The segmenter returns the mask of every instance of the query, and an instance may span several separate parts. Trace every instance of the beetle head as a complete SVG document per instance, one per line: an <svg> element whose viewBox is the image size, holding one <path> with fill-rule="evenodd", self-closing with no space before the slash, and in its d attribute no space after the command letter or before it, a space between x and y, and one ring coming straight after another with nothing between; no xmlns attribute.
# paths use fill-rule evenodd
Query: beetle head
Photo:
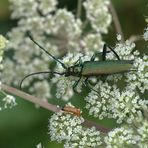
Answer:
<svg viewBox="0 0 148 148"><path fill-rule="evenodd" d="M78 76L78 78L81 74L81 67L78 65L74 65L76 66L71 66L66 69L65 74L66 77L71 76Z"/></svg>

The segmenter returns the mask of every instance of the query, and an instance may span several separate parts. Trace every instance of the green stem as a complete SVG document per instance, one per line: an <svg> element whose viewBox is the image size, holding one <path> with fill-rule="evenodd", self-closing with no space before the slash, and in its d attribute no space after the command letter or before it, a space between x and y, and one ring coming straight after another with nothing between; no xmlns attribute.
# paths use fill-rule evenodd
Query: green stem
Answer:
<svg viewBox="0 0 148 148"><path fill-rule="evenodd" d="M35 97L31 95L21 91L17 89L7 85L3 84L1 86L3 90L11 94L21 97L21 98L33 103L38 105L50 111L57 112L61 111L61 109L55 105L51 104L47 102L42 101L42 100ZM111 129L104 127L100 125L98 125L98 124L88 120L86 120L81 124L84 126L90 128L90 127L94 127L98 130L104 133L108 133Z"/></svg>
<svg viewBox="0 0 148 148"><path fill-rule="evenodd" d="M122 37L121 42L124 43L124 36L121 26L118 16L114 7L112 3L110 1L109 9L112 15L114 24L116 31L116 33L121 35Z"/></svg>
<svg viewBox="0 0 148 148"><path fill-rule="evenodd" d="M81 17L81 13L82 5L82 0L78 0L77 9L77 13L76 17L79 18Z"/></svg>
<svg viewBox="0 0 148 148"><path fill-rule="evenodd" d="M83 24L82 26L82 30L84 30L89 23L89 21L90 20L86 19Z"/></svg>
<svg viewBox="0 0 148 148"><path fill-rule="evenodd" d="M0 91L0 96L2 97L6 97L8 95L6 93L1 90Z"/></svg>

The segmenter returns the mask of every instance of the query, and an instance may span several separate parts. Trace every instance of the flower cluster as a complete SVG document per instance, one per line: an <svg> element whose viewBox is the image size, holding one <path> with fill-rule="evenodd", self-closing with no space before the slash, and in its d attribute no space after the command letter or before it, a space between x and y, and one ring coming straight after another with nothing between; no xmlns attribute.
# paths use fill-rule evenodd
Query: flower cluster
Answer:
<svg viewBox="0 0 148 148"><path fill-rule="evenodd" d="M5 94L7 93L1 92L0 93L1 93L0 96L1 97L3 97L1 105L2 103L3 105L2 106L4 107L0 107L1 111L3 109L11 108L10 109L15 106L17 105L15 97L14 97L10 95Z"/></svg>
<svg viewBox="0 0 148 148"><path fill-rule="evenodd" d="M123 147L121 148L131 147L135 146L137 141L137 137L134 137L133 134L133 130L132 130L128 128L120 127L122 128L117 128L110 132L109 133L107 137L105 137L106 148L110 148L114 147L118 148Z"/></svg>
<svg viewBox="0 0 148 148"><path fill-rule="evenodd" d="M118 147L116 148L124 147L122 148L131 147L146 148L148 144L148 140L147 142L148 136L148 118L142 119L140 118L139 122L138 120L132 125L125 125L119 128L117 128L108 133L108 134L104 139L107 148ZM148 107L145 111L146 113L147 111Z"/></svg>
<svg viewBox="0 0 148 148"><path fill-rule="evenodd" d="M147 138L148 140L148 118L139 123L140 126L138 127L136 131L137 131L139 138L138 144L140 148L147 147L148 143Z"/></svg>
<svg viewBox="0 0 148 148"><path fill-rule="evenodd" d="M0 36L0 80L1 78L1 73L2 75L1 71L3 70L3 65L2 60L3 62L3 56L4 50L3 50L5 47L8 41L1 35ZM1 83L1 79L0 81Z"/></svg>
<svg viewBox="0 0 148 148"><path fill-rule="evenodd" d="M93 3L88 1L82 3L82 7L84 6L86 13L86 20L81 20L81 18L76 18L74 13L70 12L65 8L57 8L58 2L57 0L25 0L27 1L19 0L16 2L15 0L10 0L10 8L12 11L12 15L11 15L13 19L18 19L18 23L17 27L13 28L8 34L10 42L6 52L14 52L13 57L7 57L5 60L5 69L3 79L7 84L12 84L17 87L20 83L24 76L33 72L43 71L47 71L49 69L51 62L50 58L44 53L36 46L32 42L27 36L26 32L30 31L35 40L41 44L49 52L55 56L59 56L64 55L68 50L73 53L76 51L86 52L97 51L101 51L103 44L102 37L102 33L106 33L110 24L111 20L111 16L108 9L109 0L97 2L96 0L93 0ZM38 79L40 84L43 80L49 83L49 79L45 79L42 75L36 75L36 77L31 77L25 81L26 82L22 85L26 88L31 87L31 92L37 92L36 85L33 83ZM41 94L43 98L48 98L51 96L50 89L48 90L46 89L46 94L45 91ZM84 22L89 21L92 26L91 29L86 32L86 29L89 24ZM12 73L12 70L15 70L15 73ZM36 93L37 97L40 93ZM88 10L87 5L90 5ZM50 88L50 83L49 85L47 88ZM72 93L70 90L70 96ZM60 97L59 95L56 96Z"/></svg>
<svg viewBox="0 0 148 148"><path fill-rule="evenodd" d="M97 132L95 128L88 128L86 129L84 131L84 129L80 132L77 138L77 139L70 141L66 141L66 143L64 145L65 148L68 148L73 147L71 148L79 147L83 148L86 147L90 147L94 148L100 146L102 144L101 139L100 133L98 130Z"/></svg>
<svg viewBox="0 0 148 148"><path fill-rule="evenodd" d="M148 42L148 26L147 24L147 28L146 28L143 36L146 42L147 40ZM148 25L148 18L146 18L146 21Z"/></svg>
<svg viewBox="0 0 148 148"><path fill-rule="evenodd" d="M124 121L128 123L131 123L137 120L137 116L142 116L142 113L143 107L148 105L148 101L146 100L142 100L137 93L135 93L132 89L128 88L125 91L121 92L116 92L114 91L115 96L109 101L110 103L109 107L110 111L111 117L117 119L117 123L122 123Z"/></svg>
<svg viewBox="0 0 148 148"><path fill-rule="evenodd" d="M50 33L51 33L58 37L56 38L61 38L62 42L68 45L64 47L66 49L68 46L68 48L72 48L72 46L74 46L73 50L77 44L78 41L81 35L82 31L81 27L82 25L82 23L80 19L75 19L73 14L70 12L69 12L65 9L60 9L58 10L57 10L55 15L52 20L53 21L52 26L50 25L52 28L53 29L47 32ZM48 21L51 21L51 18L49 18L50 20Z"/></svg>
<svg viewBox="0 0 148 148"><path fill-rule="evenodd" d="M105 117L110 116L108 115L109 111L108 104L111 98L112 99L114 96L114 92L113 94L112 88L116 87L114 86L110 86L107 82L99 81L95 87L93 88L98 92L96 92L92 90L85 99L86 103L86 107L89 111L89 114L94 116L95 117L99 117L99 119L103 119Z"/></svg>
<svg viewBox="0 0 148 148"><path fill-rule="evenodd" d="M87 54L87 51L91 52L92 51L97 52L101 52L101 50L103 46L104 42L102 41L102 37L99 33L93 34L95 33L89 33L91 34L86 34L88 35L84 36L83 41L82 39L80 43L81 45L84 49L84 50Z"/></svg>
<svg viewBox="0 0 148 148"><path fill-rule="evenodd" d="M66 148L73 147L71 148L80 147L94 147L98 146L102 144L100 134L101 133L94 128L89 129L85 128L81 125L84 121L85 120L81 117L76 116L72 114L70 114L62 111L60 112L55 114L50 118L49 129L49 133L51 137L51 140L55 140L59 142L65 141L64 142L64 147Z"/></svg>
<svg viewBox="0 0 148 148"><path fill-rule="evenodd" d="M7 41L6 38L1 35L0 36L0 47L1 51L3 49L5 48L7 43L8 43L8 39ZM3 52L2 51L0 52L1 54L0 55L2 55Z"/></svg>
<svg viewBox="0 0 148 148"><path fill-rule="evenodd" d="M6 40L6 38L1 35L0 36L0 98L3 100L0 100L0 110L8 108L11 108L16 105L15 98L13 96L9 95L8 95L4 92L1 90L1 85L2 81L1 79L2 77L3 65L2 61L3 63L3 56L4 50L3 50L6 46L7 42L8 44L8 40Z"/></svg>
<svg viewBox="0 0 148 148"><path fill-rule="evenodd" d="M93 29L98 32L107 33L107 29L111 22L111 16L108 11L109 0L88 0L83 4L86 10L87 18L90 22L91 24Z"/></svg>
<svg viewBox="0 0 148 148"><path fill-rule="evenodd" d="M39 1L33 0L29 0L25 1L19 0L17 2L14 0L10 0L11 4L10 10L11 8L12 12L12 18L22 18L30 16L32 16L30 17L38 15L38 13L45 15L55 10L56 9L57 1L55 0L37 0Z"/></svg>
<svg viewBox="0 0 148 148"><path fill-rule="evenodd" d="M144 105L142 109L143 114L142 116L139 114L136 116L137 120L134 120L133 124L129 124L123 125L121 127L113 129L113 130L106 134L100 134L102 133L96 131L95 128L88 129L83 127L81 125L84 121L83 117L78 117L72 114L68 113L62 111L53 115L50 120L49 129L49 133L51 137L52 140L55 140L59 142L64 142L64 146L65 148L69 148L82 147L80 148L89 147L94 147L103 146L109 148L115 147L118 148L124 147L122 148L131 147L138 147L140 148L147 147L148 143L147 138L148 140L148 115L147 117L148 110L148 106Z"/></svg>
<svg viewBox="0 0 148 148"><path fill-rule="evenodd" d="M82 128L81 123L84 122L84 119L67 113L61 112L58 113L53 115L50 119L49 130L49 135L50 133L51 140L55 140L59 142L66 141L64 140L70 141L71 139L71 141L79 139L78 138L77 134L78 135L82 130Z"/></svg>
<svg viewBox="0 0 148 148"><path fill-rule="evenodd" d="M148 105L148 101L144 100L141 99L138 94L129 87L128 87L124 90L120 91L122 90L118 89L116 85L113 85L111 86L106 82L99 81L95 87L94 88L98 93L94 92L96 91L91 91L87 97L85 99L86 103L86 107L89 111L89 114L94 116L95 117L99 117L99 119L102 119L106 117L111 118L115 118L117 121L117 123L121 123L124 121L128 123L131 123L136 120L137 115L142 115L142 111L143 107Z"/></svg>
<svg viewBox="0 0 148 148"><path fill-rule="evenodd" d="M0 36L0 91L1 89L1 83L2 79L1 81L2 76L3 64L3 56L4 50L3 49L5 48L8 41L7 42L6 38L1 35Z"/></svg>
<svg viewBox="0 0 148 148"><path fill-rule="evenodd" d="M148 26L145 30L144 37L145 41L148 41Z"/></svg>
<svg viewBox="0 0 148 148"><path fill-rule="evenodd" d="M148 86L148 57L147 55L143 55L142 59L141 57L139 57L135 59L133 68L134 68L133 72L127 73L126 77L128 78L126 80L128 84L130 84L130 86L133 90L137 88L142 92L140 93L144 93L147 90Z"/></svg>

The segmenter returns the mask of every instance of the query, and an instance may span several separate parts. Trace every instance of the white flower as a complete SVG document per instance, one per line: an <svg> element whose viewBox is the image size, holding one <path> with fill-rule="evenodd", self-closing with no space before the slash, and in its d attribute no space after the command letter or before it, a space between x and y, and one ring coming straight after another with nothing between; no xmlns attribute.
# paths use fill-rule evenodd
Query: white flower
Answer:
<svg viewBox="0 0 148 148"><path fill-rule="evenodd" d="M85 122L83 121L85 120L81 117L80 117L70 114L64 112L60 112L55 114L50 118L49 131L49 133L51 137L51 140L55 140L59 142L67 140L67 141L74 140L78 140L77 135L82 132L82 128L81 123Z"/></svg>
<svg viewBox="0 0 148 148"><path fill-rule="evenodd" d="M63 49L63 50L66 49L73 50L73 49L77 50L81 50L79 46L78 47L79 42L78 44L82 31L81 27L82 25L82 23L80 19L75 19L74 15L70 12L69 12L65 9L61 9L57 10L54 16L55 17L50 18L49 16L49 21L46 22L50 22L48 27L48 25L47 26L47 34L48 32L53 34L53 36L57 37L57 41L54 42L58 44L60 50ZM50 25L51 28L49 28ZM52 18L52 23L51 21Z"/></svg>
<svg viewBox="0 0 148 148"><path fill-rule="evenodd" d="M140 139L138 143L138 144L140 148L146 148L148 145L148 140L147 142L148 136L148 120L145 120L141 122L139 128L137 130L139 137L140 135Z"/></svg>
<svg viewBox="0 0 148 148"><path fill-rule="evenodd" d="M73 148L77 147L77 146L82 148L89 147L95 148L101 145L102 144L101 139L102 141L100 134L100 133L98 130L97 132L95 128L89 128L91 129L87 129L80 133L78 136L76 140L67 141L64 145L64 148L68 148L75 147Z"/></svg>
<svg viewBox="0 0 148 148"><path fill-rule="evenodd" d="M17 105L16 100L15 102L15 97L14 97L10 95L5 95L7 96L3 98L4 106L5 110L7 108L11 108Z"/></svg>
<svg viewBox="0 0 148 148"><path fill-rule="evenodd" d="M65 148L78 147L76 146L84 148L85 147L96 147L102 144L101 140L102 140L100 135L101 133L94 128L93 127L89 129L86 128L81 125L84 121L85 120L81 117L76 116L63 111L56 113L51 117L49 127L49 133L51 137L51 140L55 140L59 142L63 142L62 141L65 143L64 146Z"/></svg>
<svg viewBox="0 0 148 148"><path fill-rule="evenodd" d="M138 57L134 60L133 70L134 69L136 69L126 74L127 79L126 80L127 82L133 90L137 88L142 92L140 93L144 93L148 88L148 56L146 55L145 54L142 58Z"/></svg>
<svg viewBox="0 0 148 148"><path fill-rule="evenodd" d="M96 93L96 92L92 90L85 99L86 103L86 107L89 111L89 114L94 116L95 117L99 117L99 119L103 119L103 118L108 116L109 111L108 104L109 101L114 98L114 93L112 92L112 88L107 82L99 81L93 89L97 91L99 93ZM113 87L115 87L114 85Z"/></svg>
<svg viewBox="0 0 148 148"><path fill-rule="evenodd" d="M54 23L54 28L52 28L52 32L60 37L64 37L62 38L65 39L64 36L66 37L67 35L67 38L70 38L70 40L80 36L81 32L81 27L82 23L79 19L75 20L74 15L70 12L69 12L65 9L61 9L57 10L55 15L53 19Z"/></svg>
<svg viewBox="0 0 148 148"><path fill-rule="evenodd" d="M1 105L0 110L2 110L4 108L5 109L9 107L10 108L11 108L16 105L16 102L14 97L10 95L8 95L1 90L1 86L2 80L1 81L3 69L3 62L2 64L3 60L3 54L4 50L3 50L6 46L6 45L8 42L9 41L5 39L7 38L4 38L1 34L0 37L0 97L2 100L2 104L5 104L3 105L0 104Z"/></svg>
<svg viewBox="0 0 148 148"><path fill-rule="evenodd" d="M8 40L4 37L1 35L0 36L0 52L1 50L1 49L5 48L7 43L8 43ZM0 54L1 56L1 51Z"/></svg>
<svg viewBox="0 0 148 148"><path fill-rule="evenodd" d="M117 34L117 40L120 41L121 41L122 37L120 34Z"/></svg>
<svg viewBox="0 0 148 148"><path fill-rule="evenodd" d="M39 7L40 11L45 15L55 10L56 9L57 1L58 0L39 0L39 5L40 3Z"/></svg>
<svg viewBox="0 0 148 148"><path fill-rule="evenodd" d="M97 33L98 34L89 34L85 36L84 37L82 41L81 42L81 46L83 47L85 51L89 51L90 50L96 52L102 52L102 50L104 42L102 40L101 34Z"/></svg>
<svg viewBox="0 0 148 148"><path fill-rule="evenodd" d="M115 46L114 51L118 54L121 59L126 60L133 60L136 56L137 58L137 54L140 54L136 51L134 55L133 56L132 52L135 47L135 44L130 42L129 40L126 40L125 43L122 43L118 42L120 43L117 42ZM110 59L115 59L115 55L111 52L107 54L107 58ZM120 37L121 36L117 36L117 41Z"/></svg>
<svg viewBox="0 0 148 148"><path fill-rule="evenodd" d="M8 41L7 42L6 38L1 35L0 36L0 90L1 92L1 87L2 79L1 81L2 76L3 64L3 56L4 50L3 49L5 48Z"/></svg>
<svg viewBox="0 0 148 148"><path fill-rule="evenodd" d="M138 119L137 118L138 115L142 115L142 111L145 105L148 105L148 101L144 100L141 100L137 92L133 90L130 86L128 86L123 90L117 89L117 85L109 85L109 83L101 81L100 80L97 84L85 99L86 103L86 107L88 110L90 115L92 115L95 117L99 117L99 119L102 119L106 117L111 118L115 118L117 121L117 123L121 123L124 121L128 123L131 123ZM93 90L95 90L99 93L97 93Z"/></svg>
<svg viewBox="0 0 148 148"><path fill-rule="evenodd" d="M137 93L131 89L127 87L125 91L124 90L121 92L117 91L113 91L115 92L114 98L110 99L110 103L109 108L111 113L113 117L113 118L117 119L117 123L122 123L124 121L128 123L131 123L138 119L137 118L138 114L141 113L142 115L142 111L144 104L147 105L148 105L148 101L144 100L141 100L138 94L139 93Z"/></svg>
<svg viewBox="0 0 148 148"><path fill-rule="evenodd" d="M40 142L37 146L36 144L36 148L44 148Z"/></svg>
<svg viewBox="0 0 148 148"><path fill-rule="evenodd" d="M148 41L148 26L145 30L143 37L144 37L145 41Z"/></svg>
<svg viewBox="0 0 148 148"><path fill-rule="evenodd" d="M11 17L14 18L27 17L35 15L37 15L38 11L37 13L38 4L38 1L34 0L25 0L27 1L19 0L15 1L17 0L10 0L11 5L10 6L11 11L12 9L12 13Z"/></svg>
<svg viewBox="0 0 148 148"><path fill-rule="evenodd" d="M85 8L87 17L91 24L93 29L98 32L102 33L106 33L108 32L107 29L111 23L111 21L112 19L110 14L108 10L109 0L87 0L87 1L83 3L83 4Z"/></svg>
<svg viewBox="0 0 148 148"><path fill-rule="evenodd" d="M4 50L3 50L6 46L6 45L8 42L5 37L4 38L1 34L0 36L0 90L1 88L1 80L3 67L3 56Z"/></svg>
<svg viewBox="0 0 148 148"><path fill-rule="evenodd" d="M122 128L117 128L110 132L109 132L107 137L105 137L106 148L119 148L134 147L135 143L136 145L136 140L133 138L136 138L134 134L134 131L132 129L124 127L120 127Z"/></svg>
<svg viewBox="0 0 148 148"><path fill-rule="evenodd" d="M111 148L114 147L119 148L124 147L122 148L130 147L147 148L148 143L147 138L148 140L148 115L147 117L148 110L148 106L145 106L145 110L144 108L142 111L144 115L144 116L140 117L142 116L137 115L135 121L131 124L124 125L119 128L116 128L114 129L110 132L108 134L104 139L107 148Z"/></svg>
<svg viewBox="0 0 148 148"><path fill-rule="evenodd" d="M30 92L34 93L36 96L44 100L45 102L46 100L46 98L50 98L51 97L50 88L50 87L47 81L45 80L39 82L35 82L31 88L29 88ZM44 95L45 98L43 98Z"/></svg>

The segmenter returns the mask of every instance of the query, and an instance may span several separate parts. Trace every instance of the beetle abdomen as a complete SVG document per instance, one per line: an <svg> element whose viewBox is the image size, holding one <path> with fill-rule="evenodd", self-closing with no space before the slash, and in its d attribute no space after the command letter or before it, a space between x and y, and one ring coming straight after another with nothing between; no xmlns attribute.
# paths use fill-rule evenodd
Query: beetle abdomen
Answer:
<svg viewBox="0 0 148 148"><path fill-rule="evenodd" d="M132 68L133 62L132 60L111 60L109 61L92 61L84 62L82 73L83 76L96 76L103 75L107 74L106 75L118 73L126 72L130 70Z"/></svg>

